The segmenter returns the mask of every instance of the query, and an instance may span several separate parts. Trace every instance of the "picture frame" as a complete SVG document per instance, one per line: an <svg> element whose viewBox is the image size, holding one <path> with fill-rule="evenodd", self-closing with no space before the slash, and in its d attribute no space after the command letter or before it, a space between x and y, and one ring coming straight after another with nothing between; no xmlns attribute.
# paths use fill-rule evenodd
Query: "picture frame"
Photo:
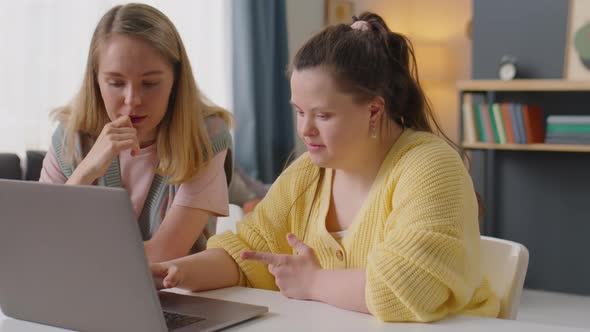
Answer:
<svg viewBox="0 0 590 332"><path fill-rule="evenodd" d="M566 37L566 45L564 67L564 78L568 80L590 80L590 1L584 0L570 0L569 7L567 36Z"/></svg>
<svg viewBox="0 0 590 332"><path fill-rule="evenodd" d="M325 0L325 25L348 24L352 23L352 17L354 14L354 2L346 0Z"/></svg>

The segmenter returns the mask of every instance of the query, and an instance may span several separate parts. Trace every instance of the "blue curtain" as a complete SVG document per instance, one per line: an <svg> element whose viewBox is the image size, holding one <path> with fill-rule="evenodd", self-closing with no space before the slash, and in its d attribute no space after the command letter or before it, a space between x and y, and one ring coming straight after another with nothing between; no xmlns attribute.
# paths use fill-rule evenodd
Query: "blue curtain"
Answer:
<svg viewBox="0 0 590 332"><path fill-rule="evenodd" d="M287 69L288 57L286 6L284 0L234 0L232 4L233 60L233 73L234 113L237 124L235 135L236 163L245 169L248 174L268 183L274 181L283 168L287 158L294 151L294 133L292 112L289 104L290 96L289 82L285 74Z"/></svg>

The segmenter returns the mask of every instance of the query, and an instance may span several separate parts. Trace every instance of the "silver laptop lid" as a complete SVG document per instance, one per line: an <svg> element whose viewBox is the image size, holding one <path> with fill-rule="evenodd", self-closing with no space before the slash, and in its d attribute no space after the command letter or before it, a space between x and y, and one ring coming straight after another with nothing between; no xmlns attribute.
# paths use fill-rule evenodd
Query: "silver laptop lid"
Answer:
<svg viewBox="0 0 590 332"><path fill-rule="evenodd" d="M0 180L0 307L7 316L75 330L94 331L133 331L160 332L166 330L159 303L146 261L142 242L127 192L123 189L88 186L74 186L54 185L20 181Z"/></svg>

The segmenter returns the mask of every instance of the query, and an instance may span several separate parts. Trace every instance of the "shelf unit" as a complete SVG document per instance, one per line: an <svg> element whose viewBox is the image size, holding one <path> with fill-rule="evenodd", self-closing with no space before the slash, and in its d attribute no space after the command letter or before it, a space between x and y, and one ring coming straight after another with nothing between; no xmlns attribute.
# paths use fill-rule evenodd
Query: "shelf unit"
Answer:
<svg viewBox="0 0 590 332"><path fill-rule="evenodd" d="M487 100L495 100L495 92L565 92L586 91L590 92L590 81L577 81L553 79L519 79L511 81L491 80L466 80L457 82L457 88L459 92L459 135L462 148L469 150L498 150L531 151L571 152L584 153L590 152L590 145L550 144L537 143L533 144L497 144L477 142L478 143L463 143L463 124L462 117L463 93L482 92L488 93Z"/></svg>
<svg viewBox="0 0 590 332"><path fill-rule="evenodd" d="M590 145L581 145L549 144L536 143L532 144L504 144L482 143L478 142L476 143L463 143L462 146L464 149L471 150L500 150L523 151L540 151L563 152L575 152L586 153L590 152Z"/></svg>
<svg viewBox="0 0 590 332"><path fill-rule="evenodd" d="M533 152L541 153L546 152L569 153L590 153L590 145L552 144L537 143L531 144L499 144L479 142L463 143L463 124L462 109L464 93L484 93L488 102L495 102L497 92L582 92L590 92L590 81L574 81L554 79L519 79L510 81L492 80L472 80L458 81L456 85L459 96L459 138L460 146L465 150L478 151L483 157L483 174L482 193L486 208L486 212L482 232L492 236L496 235L495 223L496 219L495 207L497 179L495 177L497 172L496 165L496 154L502 152L520 152L524 153Z"/></svg>
<svg viewBox="0 0 590 332"><path fill-rule="evenodd" d="M494 80L466 80L457 82L457 86L458 90L466 92L497 91L590 91L590 81L577 81L553 79L518 79L510 81Z"/></svg>

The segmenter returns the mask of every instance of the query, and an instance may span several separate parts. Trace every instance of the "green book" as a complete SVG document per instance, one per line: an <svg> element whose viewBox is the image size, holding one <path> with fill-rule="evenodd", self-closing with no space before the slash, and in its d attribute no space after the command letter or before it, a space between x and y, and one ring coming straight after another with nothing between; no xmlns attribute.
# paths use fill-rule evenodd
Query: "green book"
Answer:
<svg viewBox="0 0 590 332"><path fill-rule="evenodd" d="M590 133L590 124L552 124L552 123L547 125L547 133L557 133L555 134L562 133Z"/></svg>
<svg viewBox="0 0 590 332"><path fill-rule="evenodd" d="M478 136L480 142L486 142L485 130L483 122L481 110L482 106L481 104L474 104L474 111L476 119L476 121Z"/></svg>
<svg viewBox="0 0 590 332"><path fill-rule="evenodd" d="M488 114L490 119L491 127L492 125L493 136L494 136L492 141L495 143L500 143L500 138L498 131L498 126L497 126L493 110L493 104L491 103L489 104L488 105Z"/></svg>
<svg viewBox="0 0 590 332"><path fill-rule="evenodd" d="M501 108L500 109L500 104L494 102L493 107L493 114L496 121L496 126L498 130L498 134L500 143L502 144L506 144L507 142L507 136L506 131L504 127L504 121Z"/></svg>

